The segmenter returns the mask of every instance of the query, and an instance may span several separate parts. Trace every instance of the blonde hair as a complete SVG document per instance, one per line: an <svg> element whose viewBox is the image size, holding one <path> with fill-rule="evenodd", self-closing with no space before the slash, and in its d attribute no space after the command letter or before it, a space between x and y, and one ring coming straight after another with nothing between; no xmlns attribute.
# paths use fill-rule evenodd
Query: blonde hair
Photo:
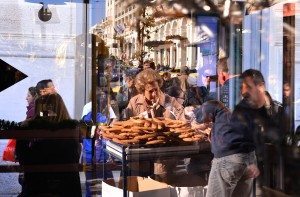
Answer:
<svg viewBox="0 0 300 197"><path fill-rule="evenodd" d="M135 86L139 93L141 93L145 91L145 88L146 84L151 84L149 83L157 82L159 87L161 87L163 83L163 81L161 77L158 72L153 70L154 69L147 69L145 70L144 70L137 75L135 81Z"/></svg>

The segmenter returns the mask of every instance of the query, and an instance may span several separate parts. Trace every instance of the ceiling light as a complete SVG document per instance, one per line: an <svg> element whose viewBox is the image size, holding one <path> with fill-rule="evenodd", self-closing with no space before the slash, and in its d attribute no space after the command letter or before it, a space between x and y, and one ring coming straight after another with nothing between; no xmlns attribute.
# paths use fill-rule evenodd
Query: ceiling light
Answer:
<svg viewBox="0 0 300 197"><path fill-rule="evenodd" d="M45 22L49 21L52 17L52 13L48 7L48 5L43 3L40 4L42 4L42 8L38 11L38 16L41 21Z"/></svg>

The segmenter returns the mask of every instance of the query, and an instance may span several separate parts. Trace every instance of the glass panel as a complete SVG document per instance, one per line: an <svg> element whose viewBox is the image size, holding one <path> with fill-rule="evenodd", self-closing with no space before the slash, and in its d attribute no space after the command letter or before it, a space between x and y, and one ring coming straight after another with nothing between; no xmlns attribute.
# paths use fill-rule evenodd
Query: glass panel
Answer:
<svg viewBox="0 0 300 197"><path fill-rule="evenodd" d="M121 1L117 0L22 0L16 1L2 0L0 6L0 195L18 195L21 191L28 195L94 196L115 196L117 191L125 196L129 195L126 185L132 186L133 182L144 180L162 182L172 187L173 193L180 192L185 195L203 196L220 191L217 196L226 196L218 186L228 184L216 182L218 173L229 172L227 178L239 182L245 180L251 183L242 193L276 196L279 192L299 197L299 184L296 180L299 176L299 64L299 16L300 2L292 0L278 1L192 0L188 1L136 0ZM246 179L246 172L259 183L255 188L251 186L253 179ZM169 190L159 189L163 196L169 196ZM238 183L232 193L240 193ZM17 147L14 154L8 146Z"/></svg>

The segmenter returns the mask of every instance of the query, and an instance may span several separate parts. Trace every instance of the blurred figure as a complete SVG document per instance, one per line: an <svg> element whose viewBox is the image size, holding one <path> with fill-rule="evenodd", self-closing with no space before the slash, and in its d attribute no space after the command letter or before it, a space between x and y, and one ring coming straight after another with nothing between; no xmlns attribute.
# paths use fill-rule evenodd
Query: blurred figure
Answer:
<svg viewBox="0 0 300 197"><path fill-rule="evenodd" d="M168 72L164 72L162 75L163 80L163 84L161 88L161 89L165 94L166 92L173 84L172 85L173 81L171 77L171 74Z"/></svg>
<svg viewBox="0 0 300 197"><path fill-rule="evenodd" d="M195 78L189 77L187 81L188 81L188 88L185 94L185 98L183 104L183 106L187 107L188 106L192 106L196 107L202 104L204 100L203 92L200 91L199 87L197 87L197 82Z"/></svg>
<svg viewBox="0 0 300 197"><path fill-rule="evenodd" d="M157 69L155 67L155 63L153 61L147 60L145 61L144 61L142 70L144 70L150 68L154 70Z"/></svg>
<svg viewBox="0 0 300 197"><path fill-rule="evenodd" d="M228 58L225 57L218 60L217 67L217 76L207 76L207 80L208 84L207 88L209 91L208 100L219 100L224 103L225 107L230 107L229 105L231 100L234 100L234 98L238 98L238 95L231 95L230 92L230 86L234 86L234 87L238 88L239 82L239 80L238 75L234 75L229 73L228 63L227 65ZM215 81L218 82L218 86L214 93L210 86L211 85L209 85L211 81ZM235 102L234 105L236 104Z"/></svg>
<svg viewBox="0 0 300 197"><path fill-rule="evenodd" d="M37 98L37 94L36 89L35 87L29 87L28 90L26 98L27 104L26 118L22 123L22 125L26 125L33 117L34 119L35 111L35 99ZM16 150L15 151L17 160L19 159L17 153L21 150L17 150L17 149L21 149L22 151L22 146L28 146L28 144L20 144L18 141L18 146L16 146ZM24 177L24 173L19 173L19 177L18 179L21 186L23 183Z"/></svg>
<svg viewBox="0 0 300 197"><path fill-rule="evenodd" d="M186 66L182 66L184 67L181 67L180 71L180 75L179 73L177 77L179 79L180 83L180 87L184 94L186 93L189 87L188 80L189 75L190 73L190 69Z"/></svg>
<svg viewBox="0 0 300 197"><path fill-rule="evenodd" d="M118 92L116 97L118 104L120 116L120 119L123 119L124 117L124 110L127 106L129 102L130 99L138 94L136 87L135 89L134 80L134 76L128 75L125 78L125 84L122 86L120 88L119 92Z"/></svg>
<svg viewBox="0 0 300 197"><path fill-rule="evenodd" d="M177 102L181 104L182 106L184 102L185 95L182 90L180 86L181 86L181 84L180 80L176 77L177 78L172 78L172 83L170 87L165 90L165 94L169 95L170 96L175 98Z"/></svg>
<svg viewBox="0 0 300 197"><path fill-rule="evenodd" d="M96 107L97 112L96 117L96 122L97 124L101 123L108 124L115 121L117 117L114 112L114 111L111 106L110 107L107 103L107 96L105 92L99 87L97 87L96 92L96 96L97 100ZM109 155L105 154L104 150L106 146L106 140L101 139L97 138L95 142L96 156L96 162L106 163L108 156ZM92 139L83 139L83 143L84 159L85 157L87 163L92 163ZM93 122L92 117L92 105L91 96L90 98L90 102L89 102L84 106L81 119L85 122L88 123ZM109 113L109 118L108 116Z"/></svg>
<svg viewBox="0 0 300 197"><path fill-rule="evenodd" d="M41 139L21 140L17 142L17 154L20 165L24 166L31 165L38 165L45 166L49 165L54 166L58 164L78 164L79 158L79 143L78 139ZM79 174L78 172L58 172L54 170L53 172L24 172L24 180L22 186L22 192L19 196L81 196L81 188ZM40 119L51 122L53 124L62 122L70 119L69 113L65 107L62 98L57 94L46 94L38 98L36 102L35 117L30 121L37 121ZM41 132L48 129L46 128L40 130Z"/></svg>
<svg viewBox="0 0 300 197"><path fill-rule="evenodd" d="M179 102L182 106L184 102L186 97L187 90L189 89L188 80L189 74L190 72L188 67L187 66L183 66L182 68L181 66L180 72L176 77L172 79L172 86L167 89L166 90L166 94L171 95L169 96L175 97L178 102Z"/></svg>
<svg viewBox="0 0 300 197"><path fill-rule="evenodd" d="M107 96L105 91L99 87L97 87L96 92L97 103L96 105L97 113L101 113L101 118L99 115L99 119L96 120L100 123L106 123L108 124L112 122L117 119L117 117L112 107L107 105ZM88 122L92 121L91 115L92 111L92 104L91 91L90 93L90 100L83 108L82 114L81 118L84 119L88 114L88 118L87 116L86 119ZM109 114L109 119L106 118L108 117L103 118L106 120L102 120L102 116L107 116L108 112Z"/></svg>
<svg viewBox="0 0 300 197"><path fill-rule="evenodd" d="M52 80L50 79L45 79L47 80L42 80L37 83L36 88L36 89L38 96L35 102L35 116L38 117L49 117L49 120L58 121L62 120L63 119L69 119L70 117L68 111L62 98L56 91L55 87Z"/></svg>
<svg viewBox="0 0 300 197"><path fill-rule="evenodd" d="M57 93L57 92L54 85L52 80L50 79L44 79L46 80L42 80L37 83L36 88L37 93L40 97L40 95L53 94Z"/></svg>
<svg viewBox="0 0 300 197"><path fill-rule="evenodd" d="M286 100L290 97L291 93L291 88L289 83L288 82L284 82L283 89L284 100Z"/></svg>
<svg viewBox="0 0 300 197"><path fill-rule="evenodd" d="M35 101L37 97L37 95L36 88L34 87L30 87L28 90L26 98L27 104L26 120L28 120L34 117L35 111Z"/></svg>
<svg viewBox="0 0 300 197"><path fill-rule="evenodd" d="M50 80L47 79L39 81L36 85L36 89L38 96L41 96L46 94L45 90L47 87L47 85L49 81Z"/></svg>
<svg viewBox="0 0 300 197"><path fill-rule="evenodd" d="M274 102L266 90L264 78L260 71L252 69L248 69L242 73L240 77L242 81L241 92L242 99L232 113L229 124L221 125L218 126L215 124L212 130L212 151L214 155L208 186L207 197L214 196L251 196L253 185L253 180L262 173L258 180L260 184L263 184L263 179L264 171L271 170L263 168L264 161L268 161L268 156L264 148L266 140L276 143L280 143L279 134L281 121L280 116L281 107L278 102ZM216 109L214 113L205 113L204 119L211 119L211 117L217 117L218 113L224 111L225 108L219 104L211 109ZM229 172L224 175L224 171ZM258 163L256 158L258 158Z"/></svg>
<svg viewBox="0 0 300 197"><path fill-rule="evenodd" d="M289 83L288 82L284 82L283 87L283 106L284 114L285 132L288 133L293 132L294 130L294 124L292 112L293 106L292 100L293 98L291 97L292 93L291 87Z"/></svg>

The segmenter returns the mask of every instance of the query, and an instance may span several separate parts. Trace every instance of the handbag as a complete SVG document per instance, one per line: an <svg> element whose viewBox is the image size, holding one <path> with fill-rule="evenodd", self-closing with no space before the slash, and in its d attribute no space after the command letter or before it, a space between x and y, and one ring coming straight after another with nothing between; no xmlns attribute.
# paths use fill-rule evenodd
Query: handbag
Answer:
<svg viewBox="0 0 300 197"><path fill-rule="evenodd" d="M4 150L3 155L3 161L10 161L15 162L15 156L16 140L14 139L9 139L7 144Z"/></svg>

